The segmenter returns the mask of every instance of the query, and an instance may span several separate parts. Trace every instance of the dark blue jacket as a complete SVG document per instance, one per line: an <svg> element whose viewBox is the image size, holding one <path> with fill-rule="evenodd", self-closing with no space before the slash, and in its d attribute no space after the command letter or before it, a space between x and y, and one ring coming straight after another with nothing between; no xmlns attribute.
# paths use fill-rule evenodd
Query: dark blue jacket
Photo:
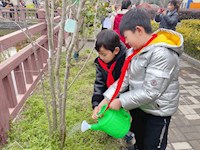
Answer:
<svg viewBox="0 0 200 150"><path fill-rule="evenodd" d="M178 22L178 15L177 10L175 10L171 12L169 11L168 10L165 16L163 16L163 14L156 15L155 20L156 22L160 22L159 28L161 28L170 29L175 31L176 30L176 26Z"/></svg>

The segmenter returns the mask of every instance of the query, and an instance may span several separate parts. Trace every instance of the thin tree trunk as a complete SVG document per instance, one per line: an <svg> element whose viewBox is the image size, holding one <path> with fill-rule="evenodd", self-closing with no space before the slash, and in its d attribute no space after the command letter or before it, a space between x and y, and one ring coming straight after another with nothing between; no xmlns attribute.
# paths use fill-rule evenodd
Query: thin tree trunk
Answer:
<svg viewBox="0 0 200 150"><path fill-rule="evenodd" d="M60 70L61 54L63 42L64 28L64 26L66 18L66 0L62 0L62 14L60 26L59 30L58 39L58 46L56 58L55 75L56 81L57 97L58 97L59 113L60 117L59 118L59 122L61 125L61 118L62 102L61 88L60 81ZM68 10L69 6L67 9Z"/></svg>
<svg viewBox="0 0 200 150"><path fill-rule="evenodd" d="M57 113L56 98L54 82L54 72L53 57L54 49L53 44L54 46L53 41L53 26L52 22L54 21L50 20L50 18L53 19L50 17L50 13L48 0L45 0L45 4L46 16L47 23L48 39L49 55L48 63L49 79L51 92L52 102L52 112L53 120L52 118L53 122L53 130L54 132L57 128ZM54 11L53 9L52 11Z"/></svg>
<svg viewBox="0 0 200 150"><path fill-rule="evenodd" d="M68 82L69 74L70 70L69 70L71 59L71 54L74 47L76 36L77 38L78 30L78 25L76 25L76 29L74 35L73 33L72 41L69 48L66 58L66 68L64 82L64 86L63 103L62 117L61 126L61 138L62 146L60 147L63 147L65 141L66 131L66 123L65 119L66 115L66 106L67 92ZM80 20L81 11L84 5L86 0L83 0L79 2L79 5L76 18L77 22L78 22L79 18Z"/></svg>

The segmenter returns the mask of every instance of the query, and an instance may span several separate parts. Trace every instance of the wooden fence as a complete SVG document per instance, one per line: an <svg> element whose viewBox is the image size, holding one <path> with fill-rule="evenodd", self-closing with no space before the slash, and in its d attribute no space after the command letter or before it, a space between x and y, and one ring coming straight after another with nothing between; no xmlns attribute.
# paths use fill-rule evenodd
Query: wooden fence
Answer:
<svg viewBox="0 0 200 150"><path fill-rule="evenodd" d="M40 78L43 72L47 67L48 52L41 47L48 49L47 26L45 21L42 22L37 24L29 27L28 28L30 34L34 34L41 33L41 35L36 41L37 44L34 47L30 44L25 47L13 56L9 58L5 61L0 64L0 143L5 143L7 138L6 134L9 129L9 121L15 118L18 113L22 107L24 103L34 89ZM14 46L18 43L26 39L24 32L26 32L24 28L23 31L20 30L4 36L0 38L0 52L5 50L10 47ZM54 39L55 49L57 46L57 35L58 37L59 26L58 25L54 27ZM40 19L44 19L44 11L41 16L39 13ZM61 20L58 15L55 19L57 21Z"/></svg>
<svg viewBox="0 0 200 150"><path fill-rule="evenodd" d="M22 21L31 22L37 22L41 19L40 18L38 15L39 12L37 12L41 10L37 9L32 8L34 9L20 7L16 6L14 6L9 8L1 7L0 10L0 17L17 22L24 22ZM57 16L58 16L61 10L59 9L54 12L56 17Z"/></svg>

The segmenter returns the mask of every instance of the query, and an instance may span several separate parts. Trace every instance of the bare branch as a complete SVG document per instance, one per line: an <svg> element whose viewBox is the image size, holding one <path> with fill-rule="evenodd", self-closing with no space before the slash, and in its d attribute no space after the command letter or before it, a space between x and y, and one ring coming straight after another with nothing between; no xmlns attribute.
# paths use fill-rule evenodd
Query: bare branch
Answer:
<svg viewBox="0 0 200 150"><path fill-rule="evenodd" d="M82 67L74 78L72 82L67 89L68 91L70 88L76 80L87 64L89 60L90 59L92 54L94 50L94 48L93 48L90 53L88 57L87 58L87 59ZM93 25L94 23L94 27L96 30L97 22L97 9L96 9L94 21ZM95 37L97 33L95 31L94 33L94 37ZM98 3L97 1L97 7L96 8L98 8L99 1ZM93 46L94 47L95 47L96 39Z"/></svg>
<svg viewBox="0 0 200 150"><path fill-rule="evenodd" d="M71 55L75 42L76 37L78 33L78 26L76 26L76 29L74 35L73 33L72 41L69 48L66 58L66 69L65 71L64 86L63 103L62 118L61 127L62 127L61 131L62 135L61 134L61 139L64 143L65 140L66 132L66 123L65 119L66 113L66 103L67 93L67 89L68 83L67 83L69 76L69 68L71 59ZM79 5L76 18L77 22L78 22L79 18L80 20L81 11L84 5L86 0L83 0L79 2ZM64 144L63 142L62 144Z"/></svg>
<svg viewBox="0 0 200 150"><path fill-rule="evenodd" d="M73 80L67 89L68 90L69 90L78 77L82 71L83 71L86 66L88 62L91 57L92 54L94 50L93 48L87 58L87 59L82 67L74 78Z"/></svg>

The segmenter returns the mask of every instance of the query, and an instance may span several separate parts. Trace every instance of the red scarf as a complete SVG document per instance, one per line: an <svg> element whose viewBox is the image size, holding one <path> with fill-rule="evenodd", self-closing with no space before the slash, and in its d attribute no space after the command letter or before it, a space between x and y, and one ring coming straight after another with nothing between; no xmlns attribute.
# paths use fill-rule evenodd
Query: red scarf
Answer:
<svg viewBox="0 0 200 150"><path fill-rule="evenodd" d="M110 104L115 98L118 94L122 85L124 78L126 72L130 62L133 57L138 54L141 50L152 42L157 36L157 34L153 34L149 41L146 41L148 42L141 47L141 48L134 50L132 54L126 58L126 59L122 68L121 74L118 82L117 87L108 105L107 110L110 106Z"/></svg>
<svg viewBox="0 0 200 150"><path fill-rule="evenodd" d="M104 70L108 72L106 83L107 87L108 87L114 83L115 81L113 76L112 73L115 67L116 63L116 61L111 65L109 69L108 70L108 65L105 63L99 58L98 57L98 61L100 65Z"/></svg>

